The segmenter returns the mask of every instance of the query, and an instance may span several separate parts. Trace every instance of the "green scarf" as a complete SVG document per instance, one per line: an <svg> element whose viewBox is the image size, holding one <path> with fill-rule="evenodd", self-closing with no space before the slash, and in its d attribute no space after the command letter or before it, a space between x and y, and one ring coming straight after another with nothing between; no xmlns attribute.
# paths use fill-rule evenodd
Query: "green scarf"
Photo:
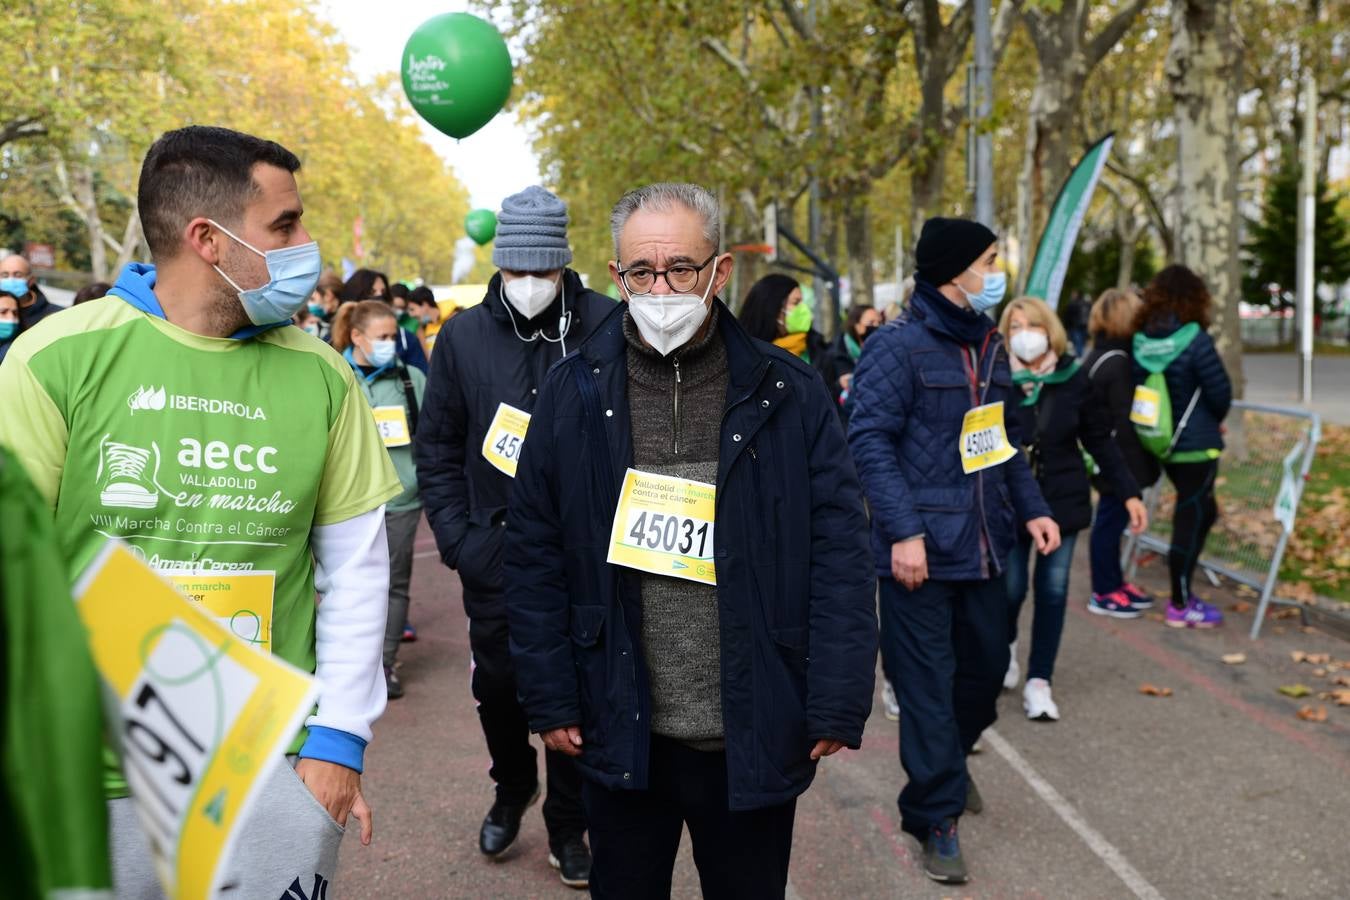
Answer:
<svg viewBox="0 0 1350 900"><path fill-rule="evenodd" d="M1038 374L1029 369L1022 369L1012 373L1012 380L1015 385L1022 386L1029 383L1033 385L1032 389L1021 401L1021 406L1034 406L1038 401L1042 387L1046 384L1060 384L1072 378L1077 372L1081 366L1080 360L1074 359L1069 366L1057 369L1045 374Z"/></svg>
<svg viewBox="0 0 1350 900"><path fill-rule="evenodd" d="M851 359L856 362L860 358L861 350L861 345L851 334L845 333L843 337L846 349Z"/></svg>

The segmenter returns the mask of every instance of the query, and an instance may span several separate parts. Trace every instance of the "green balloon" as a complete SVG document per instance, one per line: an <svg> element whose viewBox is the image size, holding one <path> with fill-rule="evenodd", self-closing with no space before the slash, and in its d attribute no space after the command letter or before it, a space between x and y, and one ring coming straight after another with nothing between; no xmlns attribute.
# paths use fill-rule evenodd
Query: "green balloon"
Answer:
<svg viewBox="0 0 1350 900"><path fill-rule="evenodd" d="M510 94L512 83L512 64L506 43L496 28L484 19L465 13L449 13L430 18L413 32L403 50L401 73L405 93L417 113L443 133L462 139L476 132L500 111Z"/></svg>
<svg viewBox="0 0 1350 900"><path fill-rule="evenodd" d="M471 211L466 215L465 224L466 233L479 246L485 245L494 239L497 225L497 218L494 212L488 209L476 209Z"/></svg>

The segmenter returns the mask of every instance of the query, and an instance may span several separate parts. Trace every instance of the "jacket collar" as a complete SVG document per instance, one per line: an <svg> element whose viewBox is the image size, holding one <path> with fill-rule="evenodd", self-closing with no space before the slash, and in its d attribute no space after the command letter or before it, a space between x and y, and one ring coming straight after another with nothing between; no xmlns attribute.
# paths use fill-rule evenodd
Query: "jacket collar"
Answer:
<svg viewBox="0 0 1350 900"><path fill-rule="evenodd" d="M995 323L987 316L967 308L958 307L939 292L938 288L921 279L916 279L915 290L910 302L911 314L929 329L966 345L982 346L990 332L996 329Z"/></svg>
<svg viewBox="0 0 1350 900"><path fill-rule="evenodd" d="M720 299L713 299L717 312L717 327L726 349L729 376L732 387L744 389L752 387L758 382L771 359L763 345L751 338ZM624 335L623 326L627 305L621 300L581 347L578 353L586 362L597 368L619 361L626 364L627 343Z"/></svg>
<svg viewBox="0 0 1350 900"><path fill-rule="evenodd" d="M144 313L162 319L168 319L153 290L158 276L154 264L130 263L123 269L109 294L115 296ZM243 340L254 337L262 332L291 324L290 320L266 325L249 325L228 336L232 340Z"/></svg>

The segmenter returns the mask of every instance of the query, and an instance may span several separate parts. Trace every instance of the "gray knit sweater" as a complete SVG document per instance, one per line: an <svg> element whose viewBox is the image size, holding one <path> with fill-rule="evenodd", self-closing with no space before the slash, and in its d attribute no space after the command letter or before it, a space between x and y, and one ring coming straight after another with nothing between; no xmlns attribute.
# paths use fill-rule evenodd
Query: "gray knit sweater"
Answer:
<svg viewBox="0 0 1350 900"><path fill-rule="evenodd" d="M705 337L665 358L642 343L631 317L625 314L624 331L627 342L628 398L636 470L709 483L716 483L721 419L728 387L727 353L714 319ZM682 579L646 573L641 576L642 646L649 673L652 708L652 732L682 741L696 749L715 750L723 748L723 727L720 682L720 629L716 588Z"/></svg>

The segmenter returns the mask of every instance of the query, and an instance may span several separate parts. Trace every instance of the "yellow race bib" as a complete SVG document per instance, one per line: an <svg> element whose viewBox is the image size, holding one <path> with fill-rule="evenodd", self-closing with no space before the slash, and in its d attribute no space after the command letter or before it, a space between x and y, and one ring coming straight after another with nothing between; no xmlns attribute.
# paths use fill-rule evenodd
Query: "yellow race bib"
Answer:
<svg viewBox="0 0 1350 900"><path fill-rule="evenodd" d="M512 478L516 476L519 457L530 421L530 414L501 402L486 433L482 447L482 454L486 460L496 468Z"/></svg>
<svg viewBox="0 0 1350 900"><path fill-rule="evenodd" d="M120 743L123 769L166 894L182 900L204 900L218 896L223 861L237 825L244 819L260 780L278 762L318 695L311 676L230 636L207 605L188 602L119 542L109 542L85 571L74 589L77 610L88 632L92 655L102 680L116 699L110 706L110 728ZM244 590L262 591L261 580Z"/></svg>
<svg viewBox="0 0 1350 900"><path fill-rule="evenodd" d="M970 474L1002 464L1016 455L1016 450L1009 444L1004 423L1004 402L999 401L973 408L965 414L959 439L959 451L964 474Z"/></svg>
<svg viewBox="0 0 1350 900"><path fill-rule="evenodd" d="M400 406L382 406L373 408L373 413L378 429L386 447L398 447L407 446L411 442L408 423L405 408Z"/></svg>
<svg viewBox="0 0 1350 900"><path fill-rule="evenodd" d="M626 472L613 524L607 562L647 572L715 585L714 542L716 487L711 484L644 472L629 468Z"/></svg>
<svg viewBox="0 0 1350 900"><path fill-rule="evenodd" d="M1157 428L1159 424L1161 398L1159 392L1143 385L1138 385L1135 389L1131 407L1130 421L1146 428Z"/></svg>
<svg viewBox="0 0 1350 900"><path fill-rule="evenodd" d="M251 571L242 573L174 573L168 576L171 583L190 601L197 605L236 638L248 644L270 652L271 642L275 573L267 571Z"/></svg>

